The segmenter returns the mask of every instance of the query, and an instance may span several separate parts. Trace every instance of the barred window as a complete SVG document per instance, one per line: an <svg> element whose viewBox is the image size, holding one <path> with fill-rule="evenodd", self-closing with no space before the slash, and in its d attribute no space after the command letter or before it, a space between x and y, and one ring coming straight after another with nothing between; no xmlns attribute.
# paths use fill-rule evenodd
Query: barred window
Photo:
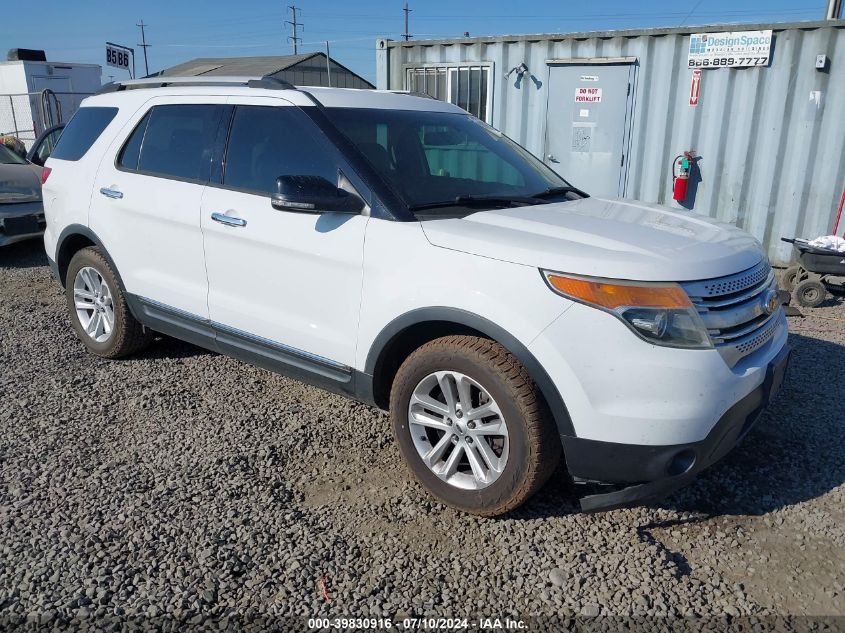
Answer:
<svg viewBox="0 0 845 633"><path fill-rule="evenodd" d="M425 93L435 98L452 103L469 112L480 119L489 123L490 119L488 92L490 88L490 66L428 66L407 69L406 80L406 89L411 92Z"/></svg>

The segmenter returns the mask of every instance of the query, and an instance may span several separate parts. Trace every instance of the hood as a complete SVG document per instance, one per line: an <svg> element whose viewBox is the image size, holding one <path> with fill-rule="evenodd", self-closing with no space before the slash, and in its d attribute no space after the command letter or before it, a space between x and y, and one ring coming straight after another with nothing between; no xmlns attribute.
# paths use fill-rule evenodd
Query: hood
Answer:
<svg viewBox="0 0 845 633"><path fill-rule="evenodd" d="M436 246L535 267L583 275L643 281L690 281L732 274L754 266L764 257L760 243L755 238L731 225L689 212L678 212L659 205L591 197L567 202L477 212L460 219L427 220L421 223L428 240Z"/></svg>
<svg viewBox="0 0 845 633"><path fill-rule="evenodd" d="M32 202L41 200L41 184L40 180L41 168L30 164L23 165L15 164L0 164L0 204Z"/></svg>

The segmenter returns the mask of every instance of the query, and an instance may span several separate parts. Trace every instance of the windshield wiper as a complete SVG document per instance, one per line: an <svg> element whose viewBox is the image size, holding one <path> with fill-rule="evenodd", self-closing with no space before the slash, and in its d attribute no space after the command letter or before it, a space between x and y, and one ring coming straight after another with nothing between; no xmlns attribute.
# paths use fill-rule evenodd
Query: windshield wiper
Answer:
<svg viewBox="0 0 845 633"><path fill-rule="evenodd" d="M412 211L416 211L435 208L465 206L482 206L489 205L494 206L520 204L529 205L544 204L535 196L485 196L463 195L450 200L415 205L408 207Z"/></svg>
<svg viewBox="0 0 845 633"><path fill-rule="evenodd" d="M538 199L571 193L574 193L584 198L590 197L587 193L575 187L569 186L561 186L557 187L552 187L532 196L533 198Z"/></svg>

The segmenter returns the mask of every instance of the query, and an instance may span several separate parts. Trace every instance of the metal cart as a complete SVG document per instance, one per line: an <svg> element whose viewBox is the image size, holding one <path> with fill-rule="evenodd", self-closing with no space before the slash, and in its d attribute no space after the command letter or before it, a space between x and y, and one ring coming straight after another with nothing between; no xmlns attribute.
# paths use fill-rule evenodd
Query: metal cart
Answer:
<svg viewBox="0 0 845 633"><path fill-rule="evenodd" d="M798 252L799 263L788 268L782 278L782 286L791 293L794 300L803 307L818 307L825 299L829 291L839 294L845 291L845 253L811 246L806 239L794 238L781 238L783 242L791 243Z"/></svg>

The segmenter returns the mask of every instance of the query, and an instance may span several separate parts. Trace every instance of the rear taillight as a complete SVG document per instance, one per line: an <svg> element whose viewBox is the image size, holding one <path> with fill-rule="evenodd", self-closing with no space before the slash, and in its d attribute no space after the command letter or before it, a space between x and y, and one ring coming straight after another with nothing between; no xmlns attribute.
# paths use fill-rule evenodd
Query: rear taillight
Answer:
<svg viewBox="0 0 845 633"><path fill-rule="evenodd" d="M43 186L46 182L52 170L48 167L44 167L42 168L41 179L41 183Z"/></svg>

